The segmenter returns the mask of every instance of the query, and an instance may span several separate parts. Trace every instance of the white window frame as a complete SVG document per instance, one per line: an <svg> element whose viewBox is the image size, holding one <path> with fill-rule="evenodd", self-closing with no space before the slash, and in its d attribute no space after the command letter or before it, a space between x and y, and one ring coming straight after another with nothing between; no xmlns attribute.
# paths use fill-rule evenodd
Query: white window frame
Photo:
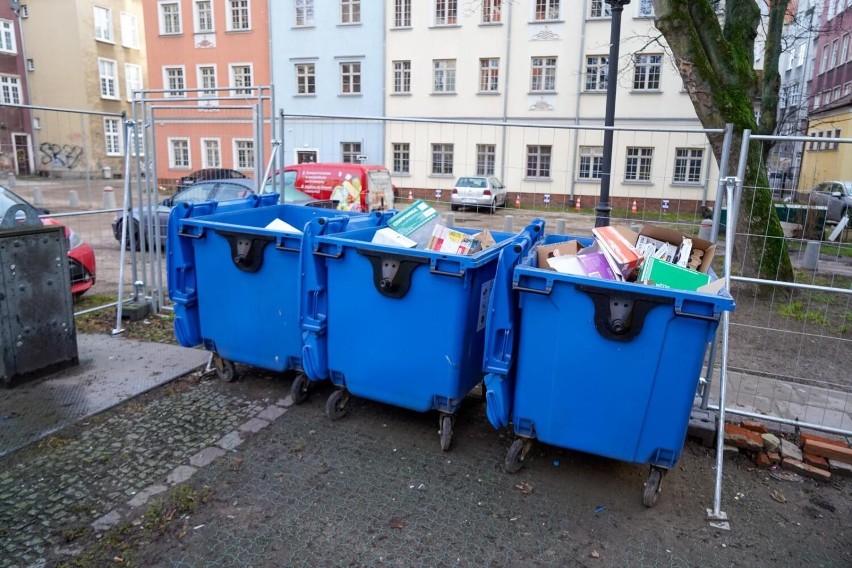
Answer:
<svg viewBox="0 0 852 568"><path fill-rule="evenodd" d="M103 117L105 153L108 156L119 156L123 154L121 119L113 117Z"/></svg>
<svg viewBox="0 0 852 568"><path fill-rule="evenodd" d="M806 48L807 46L806 42L802 42L798 47L798 50L796 66L798 67L804 64Z"/></svg>
<svg viewBox="0 0 852 568"><path fill-rule="evenodd" d="M700 185L702 177L704 164L704 148L693 148L683 147L681 148L676 148L672 180L674 184L693 185Z"/></svg>
<svg viewBox="0 0 852 568"><path fill-rule="evenodd" d="M168 149L169 169L186 170L192 170L192 165L190 147L190 139L187 137L168 137ZM181 151L185 151L186 163L177 164L177 145L179 142L182 146Z"/></svg>
<svg viewBox="0 0 852 568"><path fill-rule="evenodd" d="M22 99L21 80L20 76L2 74L4 75L0 75L0 101L4 104L22 104Z"/></svg>
<svg viewBox="0 0 852 568"><path fill-rule="evenodd" d="M556 93L556 77L558 58L554 56L539 56L531 58L530 93Z"/></svg>
<svg viewBox="0 0 852 568"><path fill-rule="evenodd" d="M140 43L137 15L126 12L121 12L120 15L121 41L121 45L124 47L134 49L140 49Z"/></svg>
<svg viewBox="0 0 852 568"><path fill-rule="evenodd" d="M215 33L215 17L214 0L193 0L193 14L194 32L197 34ZM202 21L202 13L198 6L203 3L209 5L209 17ZM209 26L205 27L203 24L207 23L208 18L209 20Z"/></svg>
<svg viewBox="0 0 852 568"><path fill-rule="evenodd" d="M603 164L603 146L580 146L579 151L579 160L577 172L577 179L581 181L596 181L601 179L601 175Z"/></svg>
<svg viewBox="0 0 852 568"><path fill-rule="evenodd" d="M633 58L634 64L634 70L632 88L632 92L657 92L661 90L662 70L662 55L653 53L636 53Z"/></svg>
<svg viewBox="0 0 852 568"><path fill-rule="evenodd" d="M821 74L828 70L828 66L829 55L830 49L830 45L827 44L823 46L823 48L819 74Z"/></svg>
<svg viewBox="0 0 852 568"><path fill-rule="evenodd" d="M655 15L654 8L651 0L639 0L636 4L636 18L653 18Z"/></svg>
<svg viewBox="0 0 852 568"><path fill-rule="evenodd" d="M561 14L561 4L560 0L534 0L531 2L532 14L532 20L535 22L543 22L556 21L560 20Z"/></svg>
<svg viewBox="0 0 852 568"><path fill-rule="evenodd" d="M481 19L480 23L488 25L498 24L502 23L502 0L482 0L481 13L480 12Z"/></svg>
<svg viewBox="0 0 852 568"><path fill-rule="evenodd" d="M255 153L256 149L254 145L254 140L250 138L233 138L233 161L234 169L246 171L254 170L255 164ZM245 153L250 151L250 160L246 159Z"/></svg>
<svg viewBox="0 0 852 568"><path fill-rule="evenodd" d="M611 18L611 6L604 0L591 0L589 16L590 19L602 19Z"/></svg>
<svg viewBox="0 0 852 568"><path fill-rule="evenodd" d="M495 57L480 58L479 73L479 93L499 93L500 65L500 59Z"/></svg>
<svg viewBox="0 0 852 568"><path fill-rule="evenodd" d="M342 163L351 163L356 164L360 163L357 157L363 154L362 146L361 142L346 142L342 141L340 144L340 154Z"/></svg>
<svg viewBox="0 0 852 568"><path fill-rule="evenodd" d="M433 143L431 146L431 168L430 166L431 175L440 176L453 176L454 148L454 144L450 143Z"/></svg>
<svg viewBox="0 0 852 568"><path fill-rule="evenodd" d="M456 59L434 59L432 66L433 70L432 83L432 90L433 94L455 94L456 90Z"/></svg>
<svg viewBox="0 0 852 568"><path fill-rule="evenodd" d="M164 93L164 97L169 98L186 98L186 76L185 67L182 65L166 65L162 67L163 81L163 87L167 92ZM173 87L170 80L170 71L180 71L180 76L182 84L180 87Z"/></svg>
<svg viewBox="0 0 852 568"><path fill-rule="evenodd" d="M362 93L362 65L361 61L341 61L339 65L339 75L340 79L339 88L339 94L342 96L360 96Z"/></svg>
<svg viewBox="0 0 852 568"><path fill-rule="evenodd" d="M654 148L650 147L627 147L625 151L625 162L624 181L638 183L650 183L653 164L653 154Z"/></svg>
<svg viewBox="0 0 852 568"><path fill-rule="evenodd" d="M453 26L458 24L459 11L458 8L458 0L434 0L433 8L434 26Z"/></svg>
<svg viewBox="0 0 852 568"><path fill-rule="evenodd" d="M221 139L218 137L201 137L200 141L201 167L204 168L222 168L222 162ZM210 150L212 149L215 154L215 160L210 161ZM212 148L208 148L208 143L212 143L216 147Z"/></svg>
<svg viewBox="0 0 852 568"><path fill-rule="evenodd" d="M196 83L199 89L204 89L198 92L199 106L218 106L218 99L219 95L218 86L218 72L216 64L205 63L196 65ZM212 76L213 81L212 85L206 82L211 76L205 73L205 70L212 70Z"/></svg>
<svg viewBox="0 0 852 568"><path fill-rule="evenodd" d="M551 174L553 153L553 149L552 145L527 145L525 155L526 159L525 166L525 179L538 179L547 180L551 179Z"/></svg>
<svg viewBox="0 0 852 568"><path fill-rule="evenodd" d="M315 13L314 0L295 0L295 27L315 27Z"/></svg>
<svg viewBox="0 0 852 568"><path fill-rule="evenodd" d="M412 25L411 15L412 9L412 0L395 0L394 5L394 18L392 27L397 29L402 28L410 28Z"/></svg>
<svg viewBox="0 0 852 568"><path fill-rule="evenodd" d="M0 19L0 52L12 54L17 54L17 46L14 23L12 20Z"/></svg>
<svg viewBox="0 0 852 568"><path fill-rule="evenodd" d="M340 0L340 25L361 25L361 0Z"/></svg>
<svg viewBox="0 0 852 568"><path fill-rule="evenodd" d="M392 91L393 94L411 94L411 60L396 60L392 62L392 70L393 74Z"/></svg>
<svg viewBox="0 0 852 568"><path fill-rule="evenodd" d="M829 69L836 67L838 63L838 59L840 42L839 38L835 38L831 44L831 48L829 65Z"/></svg>
<svg viewBox="0 0 852 568"><path fill-rule="evenodd" d="M124 65L125 81L125 86L127 94L127 100L132 102L133 90L140 91L143 89L143 71L141 66L137 64L125 63Z"/></svg>
<svg viewBox="0 0 852 568"><path fill-rule="evenodd" d="M303 62L294 64L294 69L296 81L296 96L316 96L316 67L315 63L311 63Z"/></svg>
<svg viewBox="0 0 852 568"><path fill-rule="evenodd" d="M98 58L99 83L100 87L100 95L102 99L120 100L120 92L118 82L118 66L115 60L104 58ZM112 73L108 73L105 65L111 67ZM114 92L110 93L110 86Z"/></svg>
<svg viewBox="0 0 852 568"><path fill-rule="evenodd" d="M251 10L251 0L226 0L226 31L231 32L242 32L251 31L252 27ZM236 13L240 14L239 18L234 17ZM242 23L243 25L237 27L236 23Z"/></svg>
<svg viewBox="0 0 852 568"><path fill-rule="evenodd" d="M492 176L495 174L496 162L496 144L476 144L476 175L485 176Z"/></svg>
<svg viewBox="0 0 852 568"><path fill-rule="evenodd" d="M115 43L114 32L114 28L112 18L112 9L103 6L93 5L94 38L97 41L113 44Z"/></svg>
<svg viewBox="0 0 852 568"><path fill-rule="evenodd" d="M158 4L159 35L169 36L182 34L182 23L181 2L173 0L161 0ZM165 10L167 6L177 7L177 13L166 15ZM176 24L176 29L169 29L169 24ZM174 18L174 23L170 20Z"/></svg>
<svg viewBox="0 0 852 568"><path fill-rule="evenodd" d="M609 62L608 61L608 55L586 55L586 77L584 83L584 91L589 92L606 92L607 86ZM593 78L592 86L590 89L590 78Z"/></svg>
<svg viewBox="0 0 852 568"><path fill-rule="evenodd" d="M392 153L393 157L392 166L394 175L410 175L411 152L409 143L392 143Z"/></svg>
<svg viewBox="0 0 852 568"><path fill-rule="evenodd" d="M237 90L231 91L231 96L251 95L253 91L254 81L253 63L231 63L229 66L229 85ZM239 78L236 72L237 68L248 69L248 75L249 83L245 85L245 73L241 75L242 79L238 80Z"/></svg>
<svg viewBox="0 0 852 568"><path fill-rule="evenodd" d="M840 54L839 61L838 65L842 65L847 62L849 54L849 48L850 34L843 34Z"/></svg>

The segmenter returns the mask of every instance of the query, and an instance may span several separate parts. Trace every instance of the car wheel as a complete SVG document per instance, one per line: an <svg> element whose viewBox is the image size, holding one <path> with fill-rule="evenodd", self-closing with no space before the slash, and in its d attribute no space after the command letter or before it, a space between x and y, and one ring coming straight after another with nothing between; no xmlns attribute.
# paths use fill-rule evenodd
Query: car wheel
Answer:
<svg viewBox="0 0 852 568"><path fill-rule="evenodd" d="M496 211L496 198L497 197L493 198L490 205L488 209L489 213L493 215Z"/></svg>
<svg viewBox="0 0 852 568"><path fill-rule="evenodd" d="M451 210L454 211L458 211L460 208L460 206L455 204L451 204Z"/></svg>
<svg viewBox="0 0 852 568"><path fill-rule="evenodd" d="M139 226L137 220L132 221L131 229L133 233L132 241L135 245L135 250L140 250L140 240ZM118 237L119 243L121 242L122 234L124 230L124 220L118 222ZM125 248L126 250L130 250L131 246L131 236L129 233L126 237Z"/></svg>

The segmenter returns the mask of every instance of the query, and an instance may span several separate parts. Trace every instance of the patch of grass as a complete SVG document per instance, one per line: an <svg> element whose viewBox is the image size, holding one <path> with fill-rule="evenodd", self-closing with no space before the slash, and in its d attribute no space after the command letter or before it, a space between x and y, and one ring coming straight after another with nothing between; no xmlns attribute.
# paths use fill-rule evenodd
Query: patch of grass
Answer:
<svg viewBox="0 0 852 568"><path fill-rule="evenodd" d="M164 312L159 314L152 314L140 321L122 320L121 327L125 330L120 336L140 341L173 344L177 344L174 333L174 312ZM76 331L83 333L112 334L116 321L116 307L112 307L80 315L75 318ZM82 296L75 305L75 311L79 312L89 308L105 305L116 301L115 296L103 295Z"/></svg>
<svg viewBox="0 0 852 568"><path fill-rule="evenodd" d="M199 505L210 499L210 491L207 487L199 489L189 484L181 484L172 489L165 498L155 500L148 508L143 515L143 527L150 532L157 531L163 533L171 521L195 511Z"/></svg>
<svg viewBox="0 0 852 568"><path fill-rule="evenodd" d="M793 301L788 304L782 305L778 307L778 311L781 316L791 318L808 323L818 325L825 325L828 321L825 315L821 312L814 310L806 310L803 302L799 301Z"/></svg>
<svg viewBox="0 0 852 568"><path fill-rule="evenodd" d="M78 526L69 528L62 530L61 534L62 538L66 544L74 541L89 533L89 528L83 524Z"/></svg>
<svg viewBox="0 0 852 568"><path fill-rule="evenodd" d="M115 527L106 533L98 540L94 542L83 552L69 562L58 564L59 568L97 568L112 565L131 566L135 565L133 553L135 541L140 537L133 534L133 526L129 523L124 523Z"/></svg>
<svg viewBox="0 0 852 568"><path fill-rule="evenodd" d="M63 448L73 441L72 439L60 436L50 436L38 442L37 448L40 450L49 451L57 450Z"/></svg>

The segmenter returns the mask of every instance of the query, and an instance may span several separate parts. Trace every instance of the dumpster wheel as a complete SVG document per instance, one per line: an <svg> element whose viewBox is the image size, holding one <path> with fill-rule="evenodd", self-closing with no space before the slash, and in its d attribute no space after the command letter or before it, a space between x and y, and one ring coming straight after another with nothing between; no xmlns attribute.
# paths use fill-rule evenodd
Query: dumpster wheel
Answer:
<svg viewBox="0 0 852 568"><path fill-rule="evenodd" d="M440 430L439 428L440 442L442 451L447 451L449 448L452 440L453 432L452 427L453 423L452 416L444 414L440 416Z"/></svg>
<svg viewBox="0 0 852 568"><path fill-rule="evenodd" d="M308 400L311 382L305 373L298 373L293 382L291 388L291 396L295 404L300 404Z"/></svg>
<svg viewBox="0 0 852 568"><path fill-rule="evenodd" d="M335 421L344 417L348 414L350 397L347 391L341 389L337 389L331 393L327 401L325 410L327 415L330 420Z"/></svg>
<svg viewBox="0 0 852 568"><path fill-rule="evenodd" d="M652 466L645 485L643 497L643 504L647 507L653 507L661 490L661 484L664 471L662 469Z"/></svg>
<svg viewBox="0 0 852 568"><path fill-rule="evenodd" d="M504 466L505 470L509 473L515 473L523 467L525 458L533 444L531 439L518 438L513 442L508 451L505 459Z"/></svg>
<svg viewBox="0 0 852 568"><path fill-rule="evenodd" d="M233 382L237 377L234 364L232 361L223 358L217 354L213 354L213 362L218 378L226 382Z"/></svg>

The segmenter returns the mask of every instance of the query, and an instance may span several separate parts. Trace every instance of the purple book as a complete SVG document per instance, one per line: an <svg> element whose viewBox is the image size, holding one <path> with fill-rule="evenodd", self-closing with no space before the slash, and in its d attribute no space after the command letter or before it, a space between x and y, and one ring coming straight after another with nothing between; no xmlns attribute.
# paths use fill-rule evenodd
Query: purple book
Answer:
<svg viewBox="0 0 852 568"><path fill-rule="evenodd" d="M598 252L593 253L581 254L576 257L587 276L601 278L611 280L618 280L608 261L604 253Z"/></svg>

